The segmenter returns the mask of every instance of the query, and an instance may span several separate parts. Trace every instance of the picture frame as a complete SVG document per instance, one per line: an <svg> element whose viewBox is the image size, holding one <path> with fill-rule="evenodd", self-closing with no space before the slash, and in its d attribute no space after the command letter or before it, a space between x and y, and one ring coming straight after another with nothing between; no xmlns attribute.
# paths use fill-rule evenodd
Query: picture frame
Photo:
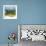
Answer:
<svg viewBox="0 0 46 46"><path fill-rule="evenodd" d="M17 5L3 5L3 19L17 19Z"/></svg>

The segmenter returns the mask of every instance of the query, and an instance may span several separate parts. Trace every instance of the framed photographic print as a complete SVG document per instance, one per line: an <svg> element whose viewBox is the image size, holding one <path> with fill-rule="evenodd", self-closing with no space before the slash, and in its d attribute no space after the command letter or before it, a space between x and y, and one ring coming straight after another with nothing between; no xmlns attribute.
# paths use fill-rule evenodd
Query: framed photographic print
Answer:
<svg viewBox="0 0 46 46"><path fill-rule="evenodd" d="M17 5L3 5L3 19L17 19Z"/></svg>
<svg viewBox="0 0 46 46"><path fill-rule="evenodd" d="M22 24L18 25L18 29L20 34L19 36L21 37L19 37L20 41L25 40L38 41L46 41L46 25L40 25L34 24L36 25L31 24L33 25L29 24Z"/></svg>

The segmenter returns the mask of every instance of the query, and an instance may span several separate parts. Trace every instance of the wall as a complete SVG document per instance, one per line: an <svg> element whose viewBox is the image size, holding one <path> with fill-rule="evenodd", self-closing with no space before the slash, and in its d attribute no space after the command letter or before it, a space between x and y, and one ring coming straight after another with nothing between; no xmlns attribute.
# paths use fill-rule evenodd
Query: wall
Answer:
<svg viewBox="0 0 46 46"><path fill-rule="evenodd" d="M18 39L17 41L18 37L18 30L17 26L20 21L20 17L21 13L20 15L21 9L21 3L20 5L21 1L19 0L20 1L16 0L12 1L14 0L0 0L0 44L7 44L9 42L8 38L8 34L11 32L16 32L17 38L15 42L16 43L18 43ZM8 4L13 5L14 4L18 6L18 10L17 15L18 16L17 20L14 19L13 21L12 19L10 20L3 19L3 5L7 5Z"/></svg>
<svg viewBox="0 0 46 46"><path fill-rule="evenodd" d="M46 24L46 0L23 0L22 4L23 2L23 6L22 9L23 7L22 11L23 9L21 19L21 24Z"/></svg>
<svg viewBox="0 0 46 46"><path fill-rule="evenodd" d="M0 28L0 45L1 43L8 43L7 37L10 31L11 32L12 31L13 32L13 30L14 30L14 32L18 32L18 29L17 26L18 24L46 24L46 0L14 0L14 1L13 0L0 0L0 4L1 6L0 6L0 27L3 27L3 29L2 28ZM16 4L19 7L17 9L18 12L17 12L17 16L18 16L17 20L3 20L2 17L3 16L3 6L2 5L5 5L5 4ZM15 30L14 29L15 29Z"/></svg>

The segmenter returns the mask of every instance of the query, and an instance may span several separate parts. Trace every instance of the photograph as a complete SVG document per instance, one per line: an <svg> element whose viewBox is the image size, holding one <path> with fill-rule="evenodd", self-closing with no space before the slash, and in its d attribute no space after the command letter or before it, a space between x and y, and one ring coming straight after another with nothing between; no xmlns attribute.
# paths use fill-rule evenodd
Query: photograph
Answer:
<svg viewBox="0 0 46 46"><path fill-rule="evenodd" d="M31 46L33 44L34 46L34 44L38 45L36 44L42 45L40 44L46 43L46 25L42 25L32 24L20 24L18 25L18 29L19 33L18 31L19 35L18 34L19 38L20 46Z"/></svg>
<svg viewBox="0 0 46 46"><path fill-rule="evenodd" d="M46 25L28 25L24 24L26 25L19 25L20 29L20 40L25 40L38 41L46 41Z"/></svg>
<svg viewBox="0 0 46 46"><path fill-rule="evenodd" d="M3 5L3 19L17 19L17 5Z"/></svg>

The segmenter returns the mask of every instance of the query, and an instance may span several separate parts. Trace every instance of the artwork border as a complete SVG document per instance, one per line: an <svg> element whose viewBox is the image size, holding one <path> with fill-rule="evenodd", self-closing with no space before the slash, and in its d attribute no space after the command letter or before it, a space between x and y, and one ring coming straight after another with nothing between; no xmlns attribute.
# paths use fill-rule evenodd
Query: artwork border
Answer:
<svg viewBox="0 0 46 46"><path fill-rule="evenodd" d="M3 19L17 19L17 5L3 5ZM15 7L16 12L16 16L14 17L6 17L5 14L5 7Z"/></svg>

